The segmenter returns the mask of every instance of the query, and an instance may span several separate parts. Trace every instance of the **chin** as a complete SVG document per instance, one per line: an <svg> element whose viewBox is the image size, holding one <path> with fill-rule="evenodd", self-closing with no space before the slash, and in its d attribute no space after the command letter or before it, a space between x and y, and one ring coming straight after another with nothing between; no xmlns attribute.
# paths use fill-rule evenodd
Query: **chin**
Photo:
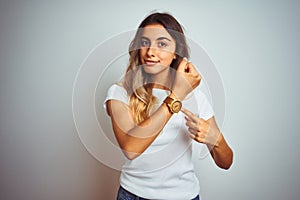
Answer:
<svg viewBox="0 0 300 200"><path fill-rule="evenodd" d="M145 73L153 75L155 75L159 74L167 69L167 67L163 67L159 66L161 67L155 66L144 66L143 68Z"/></svg>
<svg viewBox="0 0 300 200"><path fill-rule="evenodd" d="M160 73L156 70L154 70L148 69L144 67L144 71L145 73L150 75L154 75Z"/></svg>

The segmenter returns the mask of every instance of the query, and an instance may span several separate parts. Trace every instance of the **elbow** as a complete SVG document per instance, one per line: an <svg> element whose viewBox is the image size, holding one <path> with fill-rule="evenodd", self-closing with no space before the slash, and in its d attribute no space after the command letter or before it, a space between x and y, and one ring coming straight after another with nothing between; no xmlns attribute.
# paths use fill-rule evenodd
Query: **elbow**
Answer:
<svg viewBox="0 0 300 200"><path fill-rule="evenodd" d="M229 170L230 169L232 165L232 161L230 162L229 162L217 164L218 167L224 170Z"/></svg>
<svg viewBox="0 0 300 200"><path fill-rule="evenodd" d="M126 153L124 154L128 160L134 160L137 156L134 155L130 153Z"/></svg>
<svg viewBox="0 0 300 200"><path fill-rule="evenodd" d="M133 160L139 156L140 154L141 153L137 153L125 151L123 149L123 152L125 156L128 160Z"/></svg>
<svg viewBox="0 0 300 200"><path fill-rule="evenodd" d="M232 165L232 163L228 163L228 164L219 165L220 168L224 170L229 170Z"/></svg>
<svg viewBox="0 0 300 200"><path fill-rule="evenodd" d="M224 170L229 170L231 167L233 163L233 154L231 151L231 154L226 158L228 159L223 160L223 162L216 163L218 167L219 167Z"/></svg>
<svg viewBox="0 0 300 200"><path fill-rule="evenodd" d="M122 146L120 145L121 148L123 153L128 160L133 160L135 159L143 153L143 151L139 150L141 149L134 147L136 146L131 145L130 142L123 144Z"/></svg>

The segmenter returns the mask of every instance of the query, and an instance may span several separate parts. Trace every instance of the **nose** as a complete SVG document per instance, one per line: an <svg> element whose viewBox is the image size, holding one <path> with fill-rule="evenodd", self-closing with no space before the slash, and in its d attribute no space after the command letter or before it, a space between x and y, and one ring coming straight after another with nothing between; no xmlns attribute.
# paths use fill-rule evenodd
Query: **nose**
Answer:
<svg viewBox="0 0 300 200"><path fill-rule="evenodd" d="M150 57L155 57L156 49L154 47L150 46L151 47L148 47L147 51L147 55Z"/></svg>

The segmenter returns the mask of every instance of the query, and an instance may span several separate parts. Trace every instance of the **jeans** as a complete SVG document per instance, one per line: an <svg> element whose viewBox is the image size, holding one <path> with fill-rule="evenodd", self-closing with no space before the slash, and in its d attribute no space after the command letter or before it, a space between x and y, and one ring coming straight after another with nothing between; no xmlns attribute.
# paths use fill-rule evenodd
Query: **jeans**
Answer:
<svg viewBox="0 0 300 200"><path fill-rule="evenodd" d="M119 190L118 191L117 200L151 200L149 199L143 198L131 193L132 192L130 192L126 190L122 187L120 186ZM191 200L200 200L199 195L196 196L196 197Z"/></svg>

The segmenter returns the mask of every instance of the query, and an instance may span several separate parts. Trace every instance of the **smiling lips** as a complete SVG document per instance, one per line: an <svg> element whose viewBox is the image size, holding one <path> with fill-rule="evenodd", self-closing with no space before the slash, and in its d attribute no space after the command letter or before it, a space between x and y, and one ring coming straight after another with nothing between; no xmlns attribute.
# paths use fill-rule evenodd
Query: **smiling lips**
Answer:
<svg viewBox="0 0 300 200"><path fill-rule="evenodd" d="M158 62L159 64L159 61L145 60L144 59L144 64L147 65L151 65L149 66L156 65Z"/></svg>

